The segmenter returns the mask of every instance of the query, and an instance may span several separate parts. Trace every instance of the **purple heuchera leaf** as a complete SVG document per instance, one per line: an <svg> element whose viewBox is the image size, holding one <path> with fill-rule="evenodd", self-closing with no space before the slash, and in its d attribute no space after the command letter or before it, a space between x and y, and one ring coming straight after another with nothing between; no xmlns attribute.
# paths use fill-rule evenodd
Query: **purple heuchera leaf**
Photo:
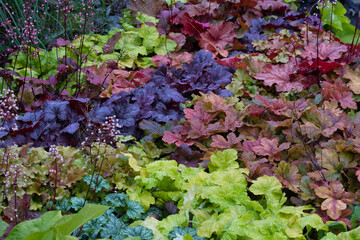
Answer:
<svg viewBox="0 0 360 240"><path fill-rule="evenodd" d="M44 112L45 114L44 121L49 122L57 118L60 120L66 120L68 116L69 106L69 102L55 101L46 101L44 105Z"/></svg>
<svg viewBox="0 0 360 240"><path fill-rule="evenodd" d="M71 124L66 127L62 130L61 129L60 133L66 132L65 133L73 134L78 130L80 125L78 124L80 123L74 123L72 124Z"/></svg>
<svg viewBox="0 0 360 240"><path fill-rule="evenodd" d="M123 104L116 105L114 108L115 113L118 120L119 120L119 124L125 127L129 127L134 126L137 120L138 115L140 111L140 108L137 106L133 104L125 103L121 103Z"/></svg>
<svg viewBox="0 0 360 240"><path fill-rule="evenodd" d="M112 115L112 112L110 108L106 106L101 107L100 104L96 104L94 108L92 108L89 115L90 115L90 121L99 122L104 122L106 119L106 117Z"/></svg>
<svg viewBox="0 0 360 240"><path fill-rule="evenodd" d="M175 89L170 88L169 86L165 86L165 87L160 88L157 93L159 99L165 103L169 103L173 102L180 103L185 102L185 98Z"/></svg>

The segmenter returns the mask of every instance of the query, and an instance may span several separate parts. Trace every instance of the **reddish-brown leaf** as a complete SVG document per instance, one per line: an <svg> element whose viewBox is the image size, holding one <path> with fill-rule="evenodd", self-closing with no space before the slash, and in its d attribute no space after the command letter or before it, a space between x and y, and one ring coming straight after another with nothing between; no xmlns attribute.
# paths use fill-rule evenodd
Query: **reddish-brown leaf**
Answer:
<svg viewBox="0 0 360 240"><path fill-rule="evenodd" d="M237 35L234 31L234 30L238 26L231 22L227 22L221 21L213 25L212 23L206 32L200 34L201 39L198 45L202 48L215 53L219 52L223 57L227 57L228 53L225 49L226 45L232 45L234 37L238 36Z"/></svg>
<svg viewBox="0 0 360 240"><path fill-rule="evenodd" d="M291 75L296 73L298 66L295 60L291 59L289 62L283 65L277 65L267 64L264 68L263 66L262 72L256 73L255 78L264 81L264 85L269 86L276 85L276 90L279 92L291 92L293 88L299 91L303 91L304 87L302 83L297 81L291 81Z"/></svg>
<svg viewBox="0 0 360 240"><path fill-rule="evenodd" d="M340 181L334 180L336 181L331 181L329 185L328 186L324 186L316 187L314 190L315 194L320 198L326 199L323 201L321 205L321 209L326 211L328 215L331 219L336 220L341 216L343 210L345 210L348 204L351 205L354 200L354 194L352 193L345 192L345 190L343 186Z"/></svg>
<svg viewBox="0 0 360 240"><path fill-rule="evenodd" d="M305 51L302 53L302 57L308 60L313 60L318 58L325 61L325 60L329 60L333 62L335 60L341 58L342 54L343 53L347 52L348 49L346 45L343 45L337 42L322 42L318 43L314 42L310 43L304 47Z"/></svg>
<svg viewBox="0 0 360 240"><path fill-rule="evenodd" d="M328 81L322 83L323 85L323 89L321 93L322 93L324 100L331 100L339 102L343 108L357 109L357 105L353 98L352 99L353 94L345 84L342 79L338 78L334 83L326 82Z"/></svg>
<svg viewBox="0 0 360 240"><path fill-rule="evenodd" d="M172 132L168 131L164 131L164 135L162 138L163 141L169 144L175 143L179 148L181 144L185 144L189 146L193 145L195 143L192 141L187 139L186 137L189 131L189 128L179 125L173 128Z"/></svg>
<svg viewBox="0 0 360 240"><path fill-rule="evenodd" d="M255 153L255 154L263 156L269 156L269 160L271 161L277 158L274 157L282 151L289 148L290 147L290 143L286 142L287 143L283 143L279 146L278 147L279 139L276 138L272 139L264 138L260 138L255 142L249 143L251 144L247 146L247 150L249 146L251 150ZM244 143L244 148L245 146L245 141Z"/></svg>
<svg viewBox="0 0 360 240"><path fill-rule="evenodd" d="M212 147L214 147L222 149L228 149L232 148L238 150L238 151L242 150L241 140L243 139L243 136L236 137L236 135L232 132L227 135L226 140L223 136L219 135L216 135L212 136L212 138L213 142L209 145Z"/></svg>

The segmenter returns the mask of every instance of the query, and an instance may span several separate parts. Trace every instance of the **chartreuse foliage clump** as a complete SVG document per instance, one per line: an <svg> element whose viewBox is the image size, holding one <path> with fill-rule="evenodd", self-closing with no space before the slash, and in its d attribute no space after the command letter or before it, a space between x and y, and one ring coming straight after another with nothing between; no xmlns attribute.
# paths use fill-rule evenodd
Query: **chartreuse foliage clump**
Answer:
<svg viewBox="0 0 360 240"><path fill-rule="evenodd" d="M186 239L200 239L204 238L223 239L305 239L304 232L326 233L329 228L318 215L309 213L314 209L310 206L297 207L284 205L287 199L282 191L282 185L275 177L264 176L256 179L249 188L246 176L249 172L247 168L239 168L237 161L237 150L229 149L222 152L218 152L211 156L208 173L202 168L190 168L183 165L179 165L174 161L155 161L140 169L140 175L135 179L141 189L141 193L148 192L152 194L156 204L172 201L177 203L177 214L170 215L160 221L153 218L147 218L143 221L137 221L132 225L141 225L154 230L154 239L165 239L169 237L189 235L193 238ZM196 236L194 231L187 228L190 224L196 231Z"/></svg>
<svg viewBox="0 0 360 240"><path fill-rule="evenodd" d="M60 63L57 61L65 56L73 61L79 59L79 55L86 55L86 63L80 63L83 69L88 66L99 65L108 60L114 60L118 62L120 68L131 68L135 66L145 68L152 66L151 57L146 57L154 53L158 55L165 55L166 53L174 51L176 47L176 43L170 39L166 39L165 35L160 36L158 31L155 26L150 26L144 23L139 29L129 24L124 24L124 28L110 31L105 35L94 34L90 35L84 35L76 39L67 46L54 47L50 51L40 50L30 47L29 50L31 52L38 51L38 58L30 62L27 57L28 53L19 52L18 54L10 57L13 62L6 67L11 70L14 68L20 76L25 76L36 78L42 78L46 79L53 75L58 73L57 69Z"/></svg>

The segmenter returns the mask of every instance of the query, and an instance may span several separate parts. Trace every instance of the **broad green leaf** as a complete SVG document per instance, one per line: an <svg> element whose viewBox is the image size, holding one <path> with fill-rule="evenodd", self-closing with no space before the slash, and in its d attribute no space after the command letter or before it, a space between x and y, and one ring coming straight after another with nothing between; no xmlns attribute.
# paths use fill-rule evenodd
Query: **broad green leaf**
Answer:
<svg viewBox="0 0 360 240"><path fill-rule="evenodd" d="M159 33L156 27L154 26L150 26L146 24L142 24L141 28L138 30L139 36L143 38L143 46L145 46L147 50L151 50L160 43L159 37Z"/></svg>
<svg viewBox="0 0 360 240"><path fill-rule="evenodd" d="M220 230L220 227L218 221L217 222L218 217L218 213L217 212L214 214L209 218L203 222L201 224L198 229L198 230L197 234L201 237L205 237L210 238L213 233Z"/></svg>
<svg viewBox="0 0 360 240"><path fill-rule="evenodd" d="M8 224L5 222L0 218L0 236L1 236L5 233L7 228L9 224Z"/></svg>
<svg viewBox="0 0 360 240"><path fill-rule="evenodd" d="M172 214L174 215L170 215L161 221L158 225L158 230L165 236L166 236L172 231L174 227L181 226L179 227L184 227L188 225L188 221L186 215L184 214Z"/></svg>
<svg viewBox="0 0 360 240"><path fill-rule="evenodd" d="M301 218L301 227L304 228L307 226L314 228L319 231L319 230L323 230L327 231L328 229L328 228L324 223L319 215L315 214L312 214L305 216Z"/></svg>
<svg viewBox="0 0 360 240"><path fill-rule="evenodd" d="M337 236L339 240L356 240L360 239L360 226L358 227L357 228L347 232L343 232L341 233Z"/></svg>
<svg viewBox="0 0 360 240"><path fill-rule="evenodd" d="M332 24L332 27L337 29L341 31L343 30L343 23L350 23L350 19L349 19L345 16L346 10L341 3L337 1L335 5L330 3L325 6L321 6L322 12L322 17L323 23L324 25L328 25ZM327 19L326 20L326 21L323 20Z"/></svg>
<svg viewBox="0 0 360 240"><path fill-rule="evenodd" d="M138 12L138 17L137 15L136 20L140 22L141 23L150 22L155 24L156 25L159 21L160 20L156 18L145 14L140 12Z"/></svg>
<svg viewBox="0 0 360 240"><path fill-rule="evenodd" d="M265 197L267 201L267 208L272 211L273 210L277 211L279 207L284 203L286 199L284 196L286 195L282 193L282 184L273 176L270 177L265 175L265 176L259 178L252 183L254 184L250 186L249 190L256 195L265 195Z"/></svg>
<svg viewBox="0 0 360 240"><path fill-rule="evenodd" d="M91 220L102 215L108 208L111 208L108 206L99 205L91 204L86 204L85 207L80 210L77 214L67 215L58 220L54 226L55 227L59 229L64 235L68 235L70 234L78 228L86 223Z"/></svg>
<svg viewBox="0 0 360 240"><path fill-rule="evenodd" d="M144 208L139 204L141 203L131 200L130 199L127 203L127 208L126 215L131 219L135 219L140 218L143 213L144 213Z"/></svg>
<svg viewBox="0 0 360 240"><path fill-rule="evenodd" d="M154 48L154 52L158 55L165 55L169 52L170 52L174 51L177 45L174 41L171 40L166 38L165 35L162 35L159 39L159 43Z"/></svg>
<svg viewBox="0 0 360 240"><path fill-rule="evenodd" d="M45 213L42 217L33 220L22 222L15 226L11 231L8 237L6 238L9 240L16 240L23 239L29 235L30 234L36 232L44 232L50 229L58 220L62 218L61 212L59 211L53 211Z"/></svg>
<svg viewBox="0 0 360 240"><path fill-rule="evenodd" d="M234 169L239 168L239 164L235 161L238 159L237 151L233 149L226 149L226 150L217 152L210 157L210 161L212 161L208 164L209 168L210 173L211 172L219 170Z"/></svg>
<svg viewBox="0 0 360 240"><path fill-rule="evenodd" d="M128 153L124 153L125 156L129 158L128 159L130 167L134 169L134 171L138 172L139 170L140 172L141 168L138 164L136 160L133 156L133 155Z"/></svg>

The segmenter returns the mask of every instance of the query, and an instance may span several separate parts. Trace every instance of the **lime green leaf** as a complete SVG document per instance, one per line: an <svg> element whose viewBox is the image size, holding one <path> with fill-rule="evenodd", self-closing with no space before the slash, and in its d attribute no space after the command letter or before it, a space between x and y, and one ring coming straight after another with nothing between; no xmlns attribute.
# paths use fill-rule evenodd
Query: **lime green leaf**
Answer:
<svg viewBox="0 0 360 240"><path fill-rule="evenodd" d="M160 222L159 221L158 227L159 231L164 235L167 236L173 229L175 227L179 226L184 227L188 225L188 222L185 214L174 214L167 217Z"/></svg>
<svg viewBox="0 0 360 240"><path fill-rule="evenodd" d="M285 202L286 198L285 198L281 188L282 186L280 182L273 176L270 177L265 175L265 176L259 178L252 183L254 184L250 186L249 190L256 195L265 195L265 197L267 201L267 208L270 210L276 210Z"/></svg>
<svg viewBox="0 0 360 240"><path fill-rule="evenodd" d="M311 226L309 227L314 228L319 231L319 230L323 230L327 231L328 229L328 228L323 222L320 216L316 214L312 214L305 216L301 218L301 228L305 228L307 226Z"/></svg>
<svg viewBox="0 0 360 240"><path fill-rule="evenodd" d="M142 24L141 28L138 30L139 36L143 38L143 45L147 48L145 49L151 50L156 46L159 44L159 33L156 27L154 26L150 26L146 24Z"/></svg>
<svg viewBox="0 0 360 240"><path fill-rule="evenodd" d="M142 190L138 185L135 189L135 191L132 191L132 192L128 190L127 193L132 201L133 200L140 202L146 211L150 206L150 204L154 204L155 203L155 199L150 192Z"/></svg>
<svg viewBox="0 0 360 240"><path fill-rule="evenodd" d="M210 161L212 161L208 164L209 168L210 173L211 172L219 170L223 170L235 168L239 168L239 164L235 161L238 159L237 151L233 149L227 149L222 152L220 151L217 152L210 157Z"/></svg>
<svg viewBox="0 0 360 240"><path fill-rule="evenodd" d="M169 39L166 39L165 35L162 35L159 39L158 44L155 46L154 51L157 55L165 55L169 52L170 52L174 51L177 45L175 42Z"/></svg>
<svg viewBox="0 0 360 240"><path fill-rule="evenodd" d="M355 240L360 239L360 227L357 227L357 228L347 232L343 232L341 233L337 236L339 240Z"/></svg>
<svg viewBox="0 0 360 240"><path fill-rule="evenodd" d="M160 20L156 18L145 14L140 12L138 12L138 17L137 15L136 20L140 22L141 23L150 22L155 24L156 25L159 21Z"/></svg>
<svg viewBox="0 0 360 240"><path fill-rule="evenodd" d="M214 213L210 218L206 220L199 226L197 234L201 237L205 237L210 238L213 233L220 230L220 227L217 220L218 216L218 213Z"/></svg>

